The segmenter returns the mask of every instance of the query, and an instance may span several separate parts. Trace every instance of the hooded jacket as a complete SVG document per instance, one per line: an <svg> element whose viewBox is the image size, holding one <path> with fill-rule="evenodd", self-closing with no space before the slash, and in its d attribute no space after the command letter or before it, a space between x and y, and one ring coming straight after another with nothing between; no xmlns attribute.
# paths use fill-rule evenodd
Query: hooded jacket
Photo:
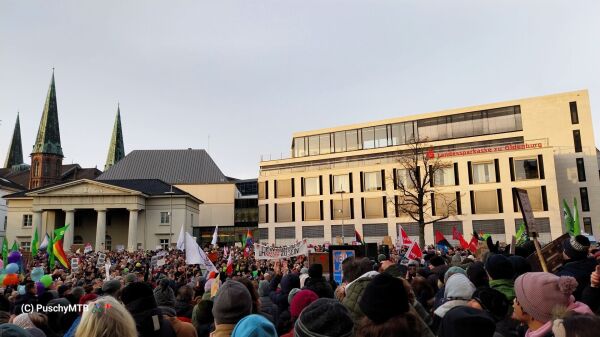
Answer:
<svg viewBox="0 0 600 337"><path fill-rule="evenodd" d="M504 294L508 301L509 301L511 304L515 297L514 282L514 281L506 279L502 279L498 280L490 280L489 283L490 288L497 290L503 294Z"/></svg>

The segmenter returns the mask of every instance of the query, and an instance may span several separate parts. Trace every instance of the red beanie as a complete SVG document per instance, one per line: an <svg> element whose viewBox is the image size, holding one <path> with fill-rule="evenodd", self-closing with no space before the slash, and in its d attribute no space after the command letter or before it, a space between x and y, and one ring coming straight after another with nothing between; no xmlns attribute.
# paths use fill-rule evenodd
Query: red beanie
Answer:
<svg viewBox="0 0 600 337"><path fill-rule="evenodd" d="M79 304L86 304L87 302L94 301L98 297L97 295L92 293L93 294L89 294L83 295L80 299Z"/></svg>
<svg viewBox="0 0 600 337"><path fill-rule="evenodd" d="M307 289L305 289L300 291L295 294L290 305L290 313L293 319L295 319L299 317L303 309L319 298L316 293Z"/></svg>

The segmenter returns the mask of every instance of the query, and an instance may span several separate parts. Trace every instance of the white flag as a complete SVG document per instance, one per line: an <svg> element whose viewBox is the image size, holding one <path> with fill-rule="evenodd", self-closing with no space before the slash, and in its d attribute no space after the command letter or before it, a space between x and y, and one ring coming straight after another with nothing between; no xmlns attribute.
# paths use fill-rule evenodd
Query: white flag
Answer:
<svg viewBox="0 0 600 337"><path fill-rule="evenodd" d="M209 271L213 271L217 272L216 268L210 260L205 253L198 245L195 240L190 234L186 232L185 234L186 256L186 264L198 264L203 267Z"/></svg>
<svg viewBox="0 0 600 337"><path fill-rule="evenodd" d="M211 243L212 246L213 244L213 246L217 244L218 236L218 226L216 226L214 231Z"/></svg>
<svg viewBox="0 0 600 337"><path fill-rule="evenodd" d="M183 226L182 224L181 229L177 242L176 248L183 251L185 247L185 241L184 243L185 238L184 225Z"/></svg>
<svg viewBox="0 0 600 337"><path fill-rule="evenodd" d="M109 281L110 279L110 269L111 265L110 261L106 261L105 268L105 272L106 276L105 281Z"/></svg>
<svg viewBox="0 0 600 337"><path fill-rule="evenodd" d="M38 249L41 250L46 250L48 246L49 242L49 237L47 233L46 232L45 236Z"/></svg>

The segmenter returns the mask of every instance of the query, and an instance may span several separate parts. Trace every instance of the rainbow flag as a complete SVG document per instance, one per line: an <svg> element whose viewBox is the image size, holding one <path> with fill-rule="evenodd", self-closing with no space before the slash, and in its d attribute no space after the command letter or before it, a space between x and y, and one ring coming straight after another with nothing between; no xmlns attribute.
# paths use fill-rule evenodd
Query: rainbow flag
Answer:
<svg viewBox="0 0 600 337"><path fill-rule="evenodd" d="M253 237L252 233L249 228L247 231L246 238L245 246L253 246Z"/></svg>
<svg viewBox="0 0 600 337"><path fill-rule="evenodd" d="M70 268L68 259L63 249L63 242L62 238L57 241L54 242L53 247L53 254L58 261L62 265L66 268Z"/></svg>

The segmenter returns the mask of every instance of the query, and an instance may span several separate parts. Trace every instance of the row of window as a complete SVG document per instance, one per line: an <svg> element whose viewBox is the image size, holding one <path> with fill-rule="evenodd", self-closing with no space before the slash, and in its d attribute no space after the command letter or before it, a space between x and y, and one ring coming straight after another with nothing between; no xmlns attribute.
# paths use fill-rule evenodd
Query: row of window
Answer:
<svg viewBox="0 0 600 337"><path fill-rule="evenodd" d="M367 149L379 148L402 145L409 143L415 139L425 139L429 141L433 141L518 131L522 131L522 127L520 105L500 108L438 117L400 123L389 124L317 135L294 138L292 153L294 157L300 157Z"/></svg>
<svg viewBox="0 0 600 337"><path fill-rule="evenodd" d="M544 179L543 155L535 157L514 159L509 157L511 181L516 181L536 179ZM469 177L469 184L479 184L500 182L500 167L498 158L489 161L475 162L467 162ZM360 172L360 192L381 191L386 191L386 170ZM459 185L458 162L453 165L436 170L431 185L440 186ZM400 187L409 188L414 188L414 183L420 181L420 166L417 170L393 169L394 190ZM329 175L329 194L353 192L352 173L347 174ZM323 195L323 176L301 178L301 196L310 196ZM274 180L275 198L284 198L295 197L295 178ZM259 182L259 199L268 199L268 182ZM585 180L585 170L583 164L583 158L577 159L578 172L582 172L579 178Z"/></svg>
<svg viewBox="0 0 600 337"><path fill-rule="evenodd" d="M32 225L32 214L24 214L23 217L22 226L25 227L31 227ZM170 216L169 212L160 212L160 223L163 224L169 224L170 222ZM193 225L193 219L193 214L191 214L191 219Z"/></svg>

